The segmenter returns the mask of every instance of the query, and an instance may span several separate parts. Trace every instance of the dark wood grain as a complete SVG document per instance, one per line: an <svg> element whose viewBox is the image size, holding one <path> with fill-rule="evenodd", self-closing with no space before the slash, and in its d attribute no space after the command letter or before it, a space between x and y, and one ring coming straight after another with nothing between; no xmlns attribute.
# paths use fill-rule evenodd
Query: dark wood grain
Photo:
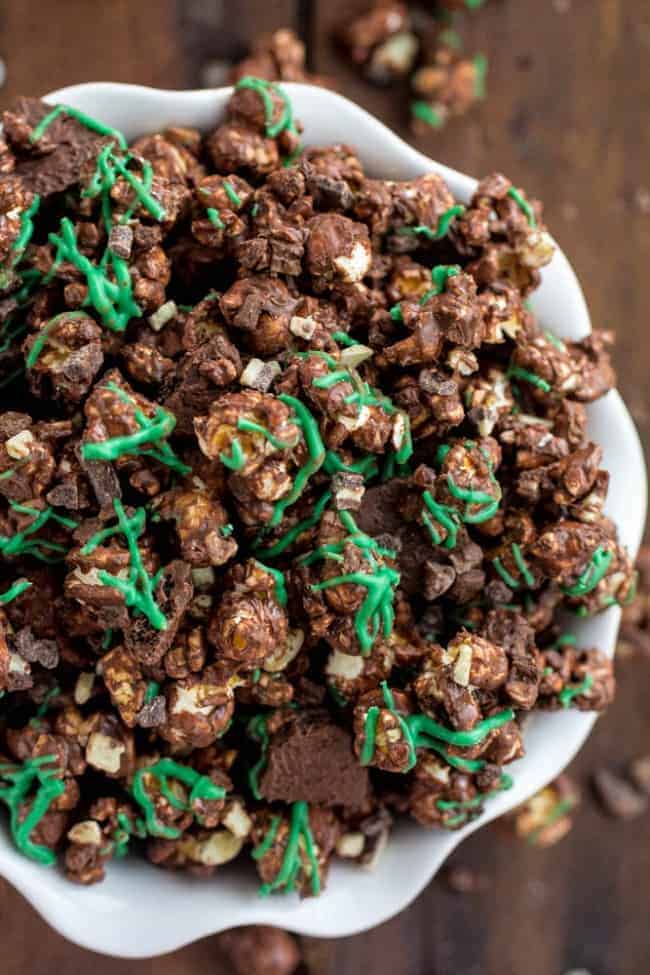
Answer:
<svg viewBox="0 0 650 975"><path fill-rule="evenodd" d="M467 26L468 46L490 56L489 102L469 118L417 141L424 152L476 176L499 167L545 202L548 223L582 278L594 322L617 329L620 386L635 415L646 446L650 445L650 360L645 283L650 262L650 9L647 0L494 0ZM434 883L408 911L370 934L337 942L307 941L305 948L311 975L558 975L572 968L585 968L593 975L643 975L650 970L650 933L645 915L650 891L650 849L647 817L625 825L604 819L593 804L587 802L569 839L545 853L512 843L495 826L472 837L457 854L455 859L489 875L492 887L483 894L458 898ZM111 79L171 87L196 86L205 60L236 58L256 32L285 24L297 25L310 43L311 68L337 77L341 89L406 136L406 95L369 88L340 58L330 37L346 16L365 7L366 0L144 0L56 0L4 0L0 5L0 50L9 74L0 98L4 105L17 93L35 94L66 84L93 79ZM90 965L95 975L179 975L222 971L213 938L157 961L135 963L94 957L52 933L15 892L1 885L0 922L3 939L2 975L51 972L72 975ZM647 751L649 675L645 663L630 660L619 665L620 692L615 705L598 727L572 769L582 783L596 765L627 759Z"/></svg>

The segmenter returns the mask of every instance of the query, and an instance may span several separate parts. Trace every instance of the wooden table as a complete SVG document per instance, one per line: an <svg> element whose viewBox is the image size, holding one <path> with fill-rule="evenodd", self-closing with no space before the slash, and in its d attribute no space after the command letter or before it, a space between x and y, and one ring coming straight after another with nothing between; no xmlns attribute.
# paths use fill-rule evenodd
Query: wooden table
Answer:
<svg viewBox="0 0 650 975"><path fill-rule="evenodd" d="M492 0L469 27L470 49L486 51L489 61L489 103L469 118L418 141L418 147L442 161L476 175L500 168L546 203L547 223L573 262L584 285L595 324L616 328L621 386L646 443L650 444L648 301L641 284L650 271L650 5L644 0ZM593 975L642 975L650 969L650 936L646 915L650 886L650 850L646 818L625 825L607 820L588 802L569 839L545 853L503 840L496 828L478 833L463 846L455 859L489 875L492 888L480 895L459 897L435 883L401 916L368 935L336 942L309 942L306 947L311 975L559 975L571 968L585 968ZM105 79L181 88L199 85L201 65L207 60L240 56L254 33L282 25L295 25L309 43L312 69L337 76L341 89L405 135L406 96L371 89L341 60L329 37L348 14L364 8L363 0L59 0L5 0L0 6L0 53L7 65L7 80L0 94L3 107L18 93L37 94L69 83ZM221 973L211 938L159 961L129 962L91 956L50 931L17 894L3 884L0 905L3 975L74 975L89 963L95 975ZM650 684L644 662L630 661L619 666L620 690L616 704L598 727L572 770L582 782L595 765L624 760L647 751L646 697Z"/></svg>

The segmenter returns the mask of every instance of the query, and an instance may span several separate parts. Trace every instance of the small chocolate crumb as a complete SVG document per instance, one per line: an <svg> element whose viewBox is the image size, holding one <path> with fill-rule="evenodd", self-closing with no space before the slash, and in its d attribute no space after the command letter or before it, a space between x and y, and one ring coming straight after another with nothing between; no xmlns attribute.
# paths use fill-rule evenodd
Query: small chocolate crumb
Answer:
<svg viewBox="0 0 650 975"><path fill-rule="evenodd" d="M166 704L166 700L164 696L160 695L155 697L141 708L136 717L137 723L141 728L152 728L164 725L167 719Z"/></svg>
<svg viewBox="0 0 650 975"><path fill-rule="evenodd" d="M16 634L14 639L16 650L22 658L30 663L40 663L45 669L52 669L57 666L59 658L58 646L55 640L36 638L30 627L25 627Z"/></svg>
<svg viewBox="0 0 650 975"><path fill-rule="evenodd" d="M131 255L134 236L132 228L127 225L119 224L115 224L111 229L108 240L108 247L115 255L124 259L128 259Z"/></svg>

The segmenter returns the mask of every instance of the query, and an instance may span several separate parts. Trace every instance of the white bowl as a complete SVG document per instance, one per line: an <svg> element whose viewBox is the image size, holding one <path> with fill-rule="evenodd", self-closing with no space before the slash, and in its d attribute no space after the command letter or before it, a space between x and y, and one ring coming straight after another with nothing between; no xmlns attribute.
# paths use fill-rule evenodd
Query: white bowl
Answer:
<svg viewBox="0 0 650 975"><path fill-rule="evenodd" d="M264 923L319 937L351 935L383 922L405 908L423 889L455 847L473 831L526 799L559 773L583 744L595 721L594 715L571 711L533 716L525 732L527 755L512 767L515 787L489 802L484 815L457 832L428 831L407 822L400 824L374 873L338 863L332 869L327 890L320 898L301 901L291 895L259 899L253 864L222 869L213 879L201 880L162 871L136 858L109 864L106 882L88 889L69 884L56 869L46 869L20 856L3 828L0 832L0 871L62 935L85 947L116 956L149 957L168 952L201 937L238 925ZM341 96L319 88L294 84L286 86L305 131L306 144L345 142L355 146L368 171L379 178L409 179L433 170L443 175L457 199L467 202L476 184L474 179L432 161L408 146L376 119ZM177 92L111 83L90 83L55 91L45 100L72 105L124 131L129 139L176 123L210 129L221 118L230 89ZM618 524L621 540L635 556L642 536L646 509L646 474L639 438L629 414L617 392L612 392L589 408L590 435L604 447L604 465L612 472L607 511ZM565 256L558 250L551 264L543 272L543 283L531 302L544 325L562 338L577 339L590 332L590 319L579 284ZM597 645L613 656L621 611L615 606L598 617L575 625L582 645Z"/></svg>

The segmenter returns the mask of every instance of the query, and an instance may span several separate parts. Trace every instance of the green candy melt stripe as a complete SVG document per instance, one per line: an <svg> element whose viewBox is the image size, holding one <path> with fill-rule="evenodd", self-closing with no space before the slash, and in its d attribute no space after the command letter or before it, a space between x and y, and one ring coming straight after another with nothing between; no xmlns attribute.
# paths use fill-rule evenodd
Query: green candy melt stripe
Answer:
<svg viewBox="0 0 650 975"><path fill-rule="evenodd" d="M140 428L137 433L111 438L105 441L93 442L83 444L81 450L84 459L94 461L113 461L123 455L142 455L151 457L181 474L191 473L191 468L184 464L166 442L155 448L143 448L143 444L155 444L165 440L173 431L176 425L176 419L172 413L162 407L158 407L153 418L147 417L141 409L136 406L136 401L115 383L109 382L104 388L109 390L127 405L134 407L134 417Z"/></svg>
<svg viewBox="0 0 650 975"><path fill-rule="evenodd" d="M432 241L437 241L445 237L448 233L452 222L456 217L461 216L465 211L465 206L458 204L451 207L440 216L435 230L425 225L419 225L402 227L397 230L397 235L421 235Z"/></svg>
<svg viewBox="0 0 650 975"><path fill-rule="evenodd" d="M206 214L211 223L218 229L224 229L225 225L221 219L218 210L209 206L206 210Z"/></svg>
<svg viewBox="0 0 650 975"><path fill-rule="evenodd" d="M579 577L576 583L567 587L562 587L565 594L572 597L580 597L586 595L594 589L600 582L606 574L613 559L613 553L600 546L595 551L588 566Z"/></svg>
<svg viewBox="0 0 650 975"><path fill-rule="evenodd" d="M162 758L153 764L138 769L134 775L131 790L132 796L144 812L147 831L152 836L173 839L181 835L181 830L171 826L165 826L158 818L154 799L146 792L145 777L151 776L158 780L161 794L177 809L194 813L194 804L199 800L211 801L223 799L226 793L223 787L216 785L208 776L200 774L194 769L176 762L169 758ZM190 790L188 799L181 799L169 789L168 779L177 780Z"/></svg>
<svg viewBox="0 0 650 975"><path fill-rule="evenodd" d="M253 90L262 97L265 113L265 127L266 135L270 138L275 138L285 129L292 132L297 132L293 119L293 110L289 98L278 84L252 76L246 76L237 82L235 90L248 89ZM277 122L273 122L275 107L271 92L275 94L282 100L282 110L281 115Z"/></svg>
<svg viewBox="0 0 650 975"><path fill-rule="evenodd" d="M74 226L68 217L63 217L60 226L60 235L50 233L48 239L56 248L55 261L50 271L43 279L43 283L49 283L62 260L69 260L85 277L89 293L83 305L91 305L100 316L104 325L111 331L120 332L125 330L131 318L142 316L142 312L133 299L131 278L126 262L110 251L106 251L115 275L116 283L112 282L106 275L102 267L93 265L89 259L78 250Z"/></svg>
<svg viewBox="0 0 650 975"><path fill-rule="evenodd" d="M0 784L0 800L6 804L10 813L10 829L15 845L23 855L43 865L53 865L56 859L54 851L45 846L33 842L31 834L49 810L52 803L62 795L65 790L65 784L62 778L54 778L59 771L55 754L29 759L21 765L4 764L0 765L0 778L10 783L7 787ZM30 801L29 796L35 786L36 795ZM53 764L54 767L45 770L44 766ZM27 804L28 810L25 816L25 809Z"/></svg>
<svg viewBox="0 0 650 975"><path fill-rule="evenodd" d="M285 580L283 573L278 569L268 566L255 559L255 564L265 571L272 575L274 582L276 600L281 607L286 607L288 599Z"/></svg>
<svg viewBox="0 0 650 975"><path fill-rule="evenodd" d="M48 340L49 334L52 329L58 322L64 318L83 318L87 317L86 313L82 311L72 311L68 312L62 312L55 316L46 323L37 335L35 340L26 358L26 365L28 369L32 369L37 361Z"/></svg>
<svg viewBox="0 0 650 975"><path fill-rule="evenodd" d="M442 116L433 106L422 100L416 100L412 102L410 107L412 116L417 119L424 122L435 129L440 129L444 124L444 120Z"/></svg>
<svg viewBox="0 0 650 975"><path fill-rule="evenodd" d="M12 601L29 588L31 587L32 583L26 580L17 580L10 588L0 595L0 604L5 605Z"/></svg>
<svg viewBox="0 0 650 975"><path fill-rule="evenodd" d="M594 679L590 673L585 678L580 684L572 686L566 687L558 694L558 700L563 708L568 709L574 698L589 691L593 685Z"/></svg>
<svg viewBox="0 0 650 975"><path fill-rule="evenodd" d="M34 226L33 218L37 212L39 208L41 200L39 195L35 195L29 207L23 212L21 216L19 233L11 248L12 254L11 267L16 267L20 262L33 234Z"/></svg>
<svg viewBox="0 0 650 975"><path fill-rule="evenodd" d="M537 228L537 223L533 209L521 192L514 187L511 187L508 191L508 195L513 199L524 213L531 228Z"/></svg>
<svg viewBox="0 0 650 975"><path fill-rule="evenodd" d="M81 555L88 555L104 541L116 534L121 533L127 541L130 559L129 575L127 579L115 576L104 570L99 571L98 576L101 583L117 589L123 596L126 606L145 616L154 629L161 631L167 628L167 619L155 600L154 595L161 573L152 578L145 569L137 542L145 527L146 521L146 513L144 508L138 508L132 517L128 518L121 501L115 498L113 505L118 521L118 526L100 531L87 541L81 550Z"/></svg>
<svg viewBox="0 0 650 975"><path fill-rule="evenodd" d="M385 706L396 717L409 748L410 756L407 771L414 766L415 748L432 748L442 754L441 746L433 743L443 742L460 747L472 747L482 742L491 731L501 728L515 717L513 709L506 709L479 722L471 729L463 731L454 731L440 724L425 714L418 714L403 716L396 710L392 693L385 680L381 685ZM370 764L375 751L377 723L380 709L373 705L366 714L364 730L364 743L361 750L360 759L362 765ZM463 765L456 765L467 770L473 770L467 764L470 760L459 758ZM457 756L448 756L451 765L455 763L450 760Z"/></svg>
<svg viewBox="0 0 650 975"><path fill-rule="evenodd" d="M59 104L41 120L33 129L28 139L32 144L38 141L52 122L63 113L75 119L87 128L99 134L115 138L121 148L126 151L127 143L125 136L118 130L109 126L77 109L66 105Z"/></svg>
<svg viewBox="0 0 650 975"><path fill-rule="evenodd" d="M440 294L445 290L448 279L461 273L461 269L459 265L437 265L431 271L431 275L434 286L423 295L419 300L419 304L423 305L431 298Z"/></svg>
<svg viewBox="0 0 650 975"><path fill-rule="evenodd" d="M534 373L522 367L510 364L505 375L509 378L518 378L540 389L546 393L551 392L552 388L551 384L546 380Z"/></svg>
<svg viewBox="0 0 650 975"><path fill-rule="evenodd" d="M288 495L275 503L272 516L268 523L268 528L272 528L278 525L281 521L287 508L295 503L304 490L311 476L317 472L324 462L326 453L317 422L307 407L299 400L292 396L283 394L277 398L293 409L296 415L295 423L301 427L308 449L309 457L306 463L298 472L294 480L294 484Z"/></svg>
<svg viewBox="0 0 650 975"><path fill-rule="evenodd" d="M312 514L298 522L295 526L288 531L272 546L259 550L258 554L264 558L270 558L275 557L284 551L304 532L309 530L319 522L324 510L331 500L332 495L331 491L326 491L315 505ZM259 536L253 548L255 550L261 540Z"/></svg>
<svg viewBox="0 0 650 975"><path fill-rule="evenodd" d="M310 866L310 877L311 889L314 896L318 895L321 886L318 859L316 853L316 846L309 822L309 808L306 802L300 801L292 804L289 833L280 870L274 879L260 887L260 896L267 896L274 891L283 888L288 892L295 889L296 880L302 866L301 845L304 849ZM268 846L269 850L275 838L275 833ZM269 840L267 835L265 843Z"/></svg>

